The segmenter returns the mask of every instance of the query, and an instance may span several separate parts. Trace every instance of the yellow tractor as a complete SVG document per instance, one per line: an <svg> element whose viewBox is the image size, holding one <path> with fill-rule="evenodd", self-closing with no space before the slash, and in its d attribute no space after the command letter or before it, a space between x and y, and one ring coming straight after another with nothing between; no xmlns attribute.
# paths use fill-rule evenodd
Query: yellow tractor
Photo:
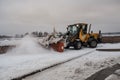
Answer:
<svg viewBox="0 0 120 80"><path fill-rule="evenodd" d="M90 34L91 24L89 26L89 30L88 28L88 24L84 23L78 23L76 24L68 25L67 29L67 33L65 34L66 36L66 47L64 48L75 47L73 48L77 50L82 48L82 46L88 46L92 48L95 48L97 45L101 40L101 31L98 32L100 33L95 33L91 32Z"/></svg>

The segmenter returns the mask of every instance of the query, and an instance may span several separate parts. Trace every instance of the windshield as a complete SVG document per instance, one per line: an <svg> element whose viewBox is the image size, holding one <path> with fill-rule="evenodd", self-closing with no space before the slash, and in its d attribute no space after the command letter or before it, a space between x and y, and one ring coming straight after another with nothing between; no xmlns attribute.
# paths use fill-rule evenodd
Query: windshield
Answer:
<svg viewBox="0 0 120 80"><path fill-rule="evenodd" d="M70 26L68 27L68 31L69 31L71 35L76 35L78 31L77 27L75 26Z"/></svg>

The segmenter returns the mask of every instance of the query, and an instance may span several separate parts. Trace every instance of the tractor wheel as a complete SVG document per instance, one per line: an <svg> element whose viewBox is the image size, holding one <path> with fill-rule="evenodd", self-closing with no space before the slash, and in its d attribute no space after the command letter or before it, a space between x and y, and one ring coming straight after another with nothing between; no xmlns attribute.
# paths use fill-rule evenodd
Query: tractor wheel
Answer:
<svg viewBox="0 0 120 80"><path fill-rule="evenodd" d="M96 40L92 40L89 42L89 46L92 48L95 48L97 45L97 41Z"/></svg>
<svg viewBox="0 0 120 80"><path fill-rule="evenodd" d="M76 41L74 45L74 49L78 50L82 48L82 43L80 41Z"/></svg>

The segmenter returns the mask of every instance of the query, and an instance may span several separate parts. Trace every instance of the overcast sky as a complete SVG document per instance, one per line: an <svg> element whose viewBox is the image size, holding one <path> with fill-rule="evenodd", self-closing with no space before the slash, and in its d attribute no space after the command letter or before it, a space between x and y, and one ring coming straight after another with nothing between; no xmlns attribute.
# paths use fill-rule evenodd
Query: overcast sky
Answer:
<svg viewBox="0 0 120 80"><path fill-rule="evenodd" d="M90 23L92 24L92 28L95 32L96 31L102 30L102 32L120 32L120 0L0 0L0 34L12 34L10 35L16 34L35 31L52 31L52 28L55 26L58 32L59 31L64 31L66 30L66 26L70 24L82 22Z"/></svg>

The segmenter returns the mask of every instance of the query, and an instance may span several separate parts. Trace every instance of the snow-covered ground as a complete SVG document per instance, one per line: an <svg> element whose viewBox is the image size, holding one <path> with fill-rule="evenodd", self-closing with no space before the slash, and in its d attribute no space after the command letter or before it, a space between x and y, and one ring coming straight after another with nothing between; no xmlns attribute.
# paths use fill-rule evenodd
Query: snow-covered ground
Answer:
<svg viewBox="0 0 120 80"><path fill-rule="evenodd" d="M99 47L100 45L102 46L98 48L101 49L120 49L120 43L106 43L104 44L100 44Z"/></svg>
<svg viewBox="0 0 120 80"><path fill-rule="evenodd" d="M9 43L9 44L12 43L12 45L16 45L18 46L5 54L1 54L0 57L0 80L10 80L10 79L18 77L36 70L44 68L57 63L63 62L72 58L75 57L91 52L93 52L93 53L86 55L80 58L63 65L59 66L59 68L48 71L45 72L47 73L42 72L45 74L39 75L38 73L39 77L35 76L34 78L28 78L28 80L33 79L31 80L35 80L35 78L38 80L46 80L49 78L49 80L56 80L54 79L61 80L74 80L73 77L76 78L82 78L78 80L81 80L92 74L100 69L111 65L117 63L120 59L120 52L103 52L95 51L95 49L85 48L84 48L80 50L66 50L62 53L60 53L56 52L51 49L45 49L40 46L37 42L37 39L34 38L29 36L27 36L22 39L18 40L14 40L6 42L5 44ZM115 45L114 47L118 48L119 47L120 49L120 44L99 44L97 48L108 46L111 47L109 46ZM74 70L76 74L81 72L82 70L82 74L77 77L74 77ZM48 76L52 76L54 77L46 77L48 74ZM4 45L4 43L1 42L2 45ZM70 75L72 77L69 79Z"/></svg>
<svg viewBox="0 0 120 80"><path fill-rule="evenodd" d="M107 66L111 66L119 62L120 62L120 58L117 58L118 52L117 54L109 53L102 53L96 52L85 56L72 61L61 65L54 68L49 69L40 73L38 73L29 77L28 77L22 80L49 80L47 79L52 80L84 80L89 77L93 74L104 68L109 67ZM114 80L113 78L112 80ZM120 54L119 55L120 57Z"/></svg>

